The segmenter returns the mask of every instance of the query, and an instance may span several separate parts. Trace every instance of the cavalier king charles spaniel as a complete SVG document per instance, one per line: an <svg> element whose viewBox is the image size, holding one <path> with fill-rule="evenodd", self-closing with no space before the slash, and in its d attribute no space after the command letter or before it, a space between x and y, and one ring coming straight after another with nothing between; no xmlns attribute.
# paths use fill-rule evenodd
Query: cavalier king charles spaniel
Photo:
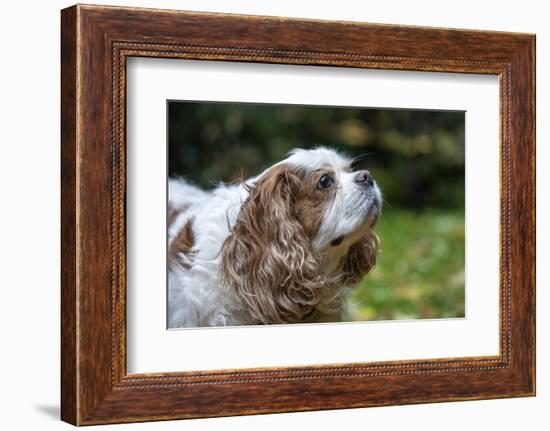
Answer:
<svg viewBox="0 0 550 431"><path fill-rule="evenodd" d="M296 149L284 160L273 165L257 176L238 184L217 186L213 191L206 192L180 179L169 179L168 232L168 324L169 328L341 321L345 314L347 293L375 264L378 248L378 240L373 229L381 209L381 192L368 170L352 171L350 159L331 149L321 147L310 150Z"/></svg>

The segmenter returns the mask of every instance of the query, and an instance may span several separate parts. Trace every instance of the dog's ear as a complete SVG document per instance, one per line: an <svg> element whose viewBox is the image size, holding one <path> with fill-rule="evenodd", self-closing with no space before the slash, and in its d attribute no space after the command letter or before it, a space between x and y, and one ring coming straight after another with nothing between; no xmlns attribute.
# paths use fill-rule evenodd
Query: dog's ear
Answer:
<svg viewBox="0 0 550 431"><path fill-rule="evenodd" d="M369 273L376 263L379 246L379 239L373 231L370 231L357 242L352 245L344 259L342 264L341 273L344 285L348 286L352 286L360 282L365 275Z"/></svg>
<svg viewBox="0 0 550 431"><path fill-rule="evenodd" d="M225 241L221 250L220 275L222 285L236 293L252 319L251 323L288 323L301 320L319 303L321 283L319 256L313 252L310 242L302 226L296 218L294 212L294 198L301 179L285 165L279 165L270 169L251 187L249 196L242 206L231 233Z"/></svg>

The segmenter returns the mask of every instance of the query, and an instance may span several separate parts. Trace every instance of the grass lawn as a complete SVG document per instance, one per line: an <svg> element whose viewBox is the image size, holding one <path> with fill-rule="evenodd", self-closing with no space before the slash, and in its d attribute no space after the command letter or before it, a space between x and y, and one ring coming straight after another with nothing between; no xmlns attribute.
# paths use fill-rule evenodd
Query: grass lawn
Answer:
<svg viewBox="0 0 550 431"><path fill-rule="evenodd" d="M464 317L465 291L465 246L464 213L454 210L424 210L418 212L388 208L377 223L376 231L380 237L381 247L376 268L368 275L354 291L349 300L351 316L351 320L383 320Z"/></svg>

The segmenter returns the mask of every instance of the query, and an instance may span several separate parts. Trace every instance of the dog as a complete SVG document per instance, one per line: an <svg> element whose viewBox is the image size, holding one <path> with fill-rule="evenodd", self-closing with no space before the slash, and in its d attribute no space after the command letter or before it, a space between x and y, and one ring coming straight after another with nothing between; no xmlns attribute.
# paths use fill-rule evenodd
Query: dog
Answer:
<svg viewBox="0 0 550 431"><path fill-rule="evenodd" d="M266 169L259 175L237 184L221 184L211 191L205 191L180 178L169 178L168 199L168 328L329 322L339 321L346 315L346 297L351 287L358 283L375 265L379 246L378 238L373 230L381 210L382 198L378 185L367 170L352 171L352 159L330 148L320 147L311 150L297 149L290 152L287 158Z"/></svg>

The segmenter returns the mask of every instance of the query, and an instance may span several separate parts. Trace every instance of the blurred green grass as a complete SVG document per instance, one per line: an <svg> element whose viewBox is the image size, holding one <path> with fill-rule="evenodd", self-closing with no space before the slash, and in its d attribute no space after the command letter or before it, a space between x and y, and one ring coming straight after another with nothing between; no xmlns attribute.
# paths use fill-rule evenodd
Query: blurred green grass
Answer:
<svg viewBox="0 0 550 431"><path fill-rule="evenodd" d="M349 300L351 320L386 320L464 317L465 291L464 287L465 279L465 245L464 212L456 210L426 209L419 211L387 208L378 222L376 229L381 241L381 249L375 269L355 289Z"/></svg>

